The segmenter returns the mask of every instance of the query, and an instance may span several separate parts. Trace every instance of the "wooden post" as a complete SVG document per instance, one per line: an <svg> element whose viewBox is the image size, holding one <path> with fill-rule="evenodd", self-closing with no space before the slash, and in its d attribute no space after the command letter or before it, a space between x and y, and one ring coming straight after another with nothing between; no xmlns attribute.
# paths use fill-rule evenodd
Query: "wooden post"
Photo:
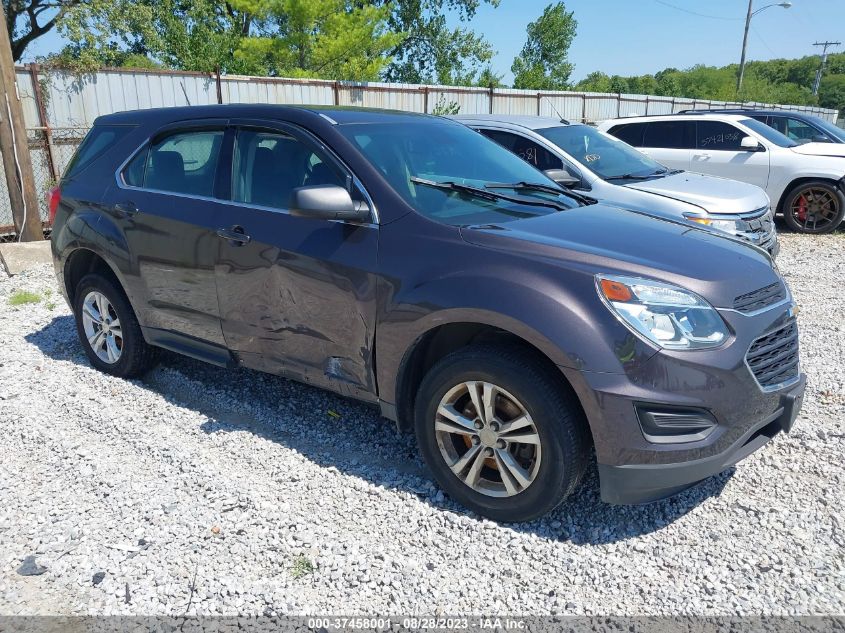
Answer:
<svg viewBox="0 0 845 633"><path fill-rule="evenodd" d="M337 106L340 104L340 97L339 95L340 85L339 81L334 81L333 85L334 105Z"/></svg>
<svg viewBox="0 0 845 633"><path fill-rule="evenodd" d="M217 103L222 105L223 101L222 91L221 70L219 64L217 64L215 71L216 89Z"/></svg>
<svg viewBox="0 0 845 633"><path fill-rule="evenodd" d="M20 241L30 241L43 240L43 234L40 213L22 108L18 91L14 64L4 8L0 3L0 144L14 225Z"/></svg>

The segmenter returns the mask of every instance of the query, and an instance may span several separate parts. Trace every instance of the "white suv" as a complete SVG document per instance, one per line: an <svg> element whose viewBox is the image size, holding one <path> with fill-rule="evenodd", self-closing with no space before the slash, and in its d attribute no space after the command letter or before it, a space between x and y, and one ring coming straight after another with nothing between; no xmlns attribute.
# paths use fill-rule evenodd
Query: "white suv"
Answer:
<svg viewBox="0 0 845 633"><path fill-rule="evenodd" d="M645 152L661 163L670 167L730 178L757 185L766 190L776 211L782 213L788 226L794 230L806 233L826 233L834 230L842 221L845 214L845 146L827 143L812 143L798 144L765 124L743 115L709 113L636 117L604 121L598 127Z"/></svg>

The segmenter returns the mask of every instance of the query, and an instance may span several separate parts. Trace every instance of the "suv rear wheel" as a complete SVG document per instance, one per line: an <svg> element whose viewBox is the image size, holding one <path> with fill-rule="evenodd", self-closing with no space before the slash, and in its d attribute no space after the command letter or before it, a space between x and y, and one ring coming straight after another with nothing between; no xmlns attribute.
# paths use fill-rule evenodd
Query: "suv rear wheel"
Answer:
<svg viewBox="0 0 845 633"><path fill-rule="evenodd" d="M110 280L100 274L93 273L82 277L75 291L74 312L79 337L87 356L94 367L106 373L120 377L130 377L142 374L154 365L157 357L157 350L145 342L135 315L123 291Z"/></svg>
<svg viewBox="0 0 845 633"><path fill-rule="evenodd" d="M542 516L557 506L574 490L586 467L589 446L585 420L556 376L542 367L532 353L516 348L499 348L480 346L457 351L438 362L426 375L418 393L415 416L415 430L419 447L440 486L453 498L477 513L497 521L526 521Z"/></svg>
<svg viewBox="0 0 845 633"><path fill-rule="evenodd" d="M790 190L784 199L783 210L784 219L789 228L798 232L812 234L820 234L832 232L842 221L845 214L845 195L833 184L823 181L811 181L799 185Z"/></svg>

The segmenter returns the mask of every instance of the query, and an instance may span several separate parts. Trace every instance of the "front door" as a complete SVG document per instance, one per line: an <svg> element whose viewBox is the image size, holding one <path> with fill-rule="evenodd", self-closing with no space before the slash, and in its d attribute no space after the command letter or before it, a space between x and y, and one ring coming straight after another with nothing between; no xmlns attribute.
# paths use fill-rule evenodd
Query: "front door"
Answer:
<svg viewBox="0 0 845 633"><path fill-rule="evenodd" d="M224 142L224 125L206 122L163 132L133 157L119 176L119 182L107 192L106 209L113 215L127 242L132 274L126 277L127 291L144 326L155 330L146 333L153 338L173 332L217 344L223 343L214 275L214 266L219 244L216 236L218 204L214 199L218 166Z"/></svg>
<svg viewBox="0 0 845 633"><path fill-rule="evenodd" d="M374 398L373 347L376 305L376 271L378 248L378 227L374 224L356 224L290 215L287 205L294 187L325 184L354 187L351 176L305 132L282 124L244 124L236 126L230 202L224 205L220 215L216 279L224 335L228 346L244 365L288 376L357 397Z"/></svg>
<svg viewBox="0 0 845 633"><path fill-rule="evenodd" d="M722 121L702 121L697 122L696 131L696 149L693 153L690 167L691 171L742 181L765 189L769 183L769 151L750 151L741 147L740 142L748 134L740 129Z"/></svg>

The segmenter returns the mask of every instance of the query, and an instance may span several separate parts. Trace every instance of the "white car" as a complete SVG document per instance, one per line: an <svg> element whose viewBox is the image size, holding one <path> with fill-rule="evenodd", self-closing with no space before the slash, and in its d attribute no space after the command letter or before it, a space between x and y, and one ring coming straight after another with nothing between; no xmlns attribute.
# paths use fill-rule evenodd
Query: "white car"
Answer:
<svg viewBox="0 0 845 633"><path fill-rule="evenodd" d="M762 187L768 194L776 211L782 213L788 226L794 230L806 233L827 233L839 226L845 215L845 146L831 143L812 143L799 144L763 123L743 115L708 112L677 115L663 115L618 119L601 122L598 127L648 154L659 162L669 167L735 179Z"/></svg>
<svg viewBox="0 0 845 633"><path fill-rule="evenodd" d="M621 141L589 126L546 117L498 114L476 114L451 116L502 145L568 188L603 202L682 222L690 222L749 242L768 251L774 258L779 250L768 196L762 189L742 182L667 168Z"/></svg>

